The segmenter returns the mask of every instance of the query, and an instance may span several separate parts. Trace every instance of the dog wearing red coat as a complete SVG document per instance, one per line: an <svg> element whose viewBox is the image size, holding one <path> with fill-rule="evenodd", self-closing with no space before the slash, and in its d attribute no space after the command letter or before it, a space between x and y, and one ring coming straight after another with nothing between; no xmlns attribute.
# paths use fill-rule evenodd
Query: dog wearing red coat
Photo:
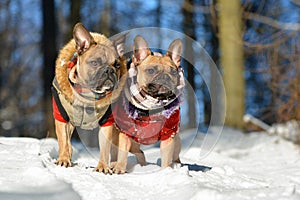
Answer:
<svg viewBox="0 0 300 200"><path fill-rule="evenodd" d="M151 52L147 42L142 36L137 36L134 40L134 50L131 63L128 72L129 76L127 85L124 86L124 90L119 99L118 103L114 106L113 113L116 126L120 132L119 134L118 155L117 161L113 166L113 173L121 174L126 172L127 158L128 153L132 146L136 146L140 144L149 145L160 141L161 157L161 167L164 168L172 165L173 162L180 163L179 155L181 148L181 144L179 136L180 110L180 104L181 92L184 85L183 72L180 63L182 48L182 43L180 39L174 40L170 45L165 55Z"/></svg>

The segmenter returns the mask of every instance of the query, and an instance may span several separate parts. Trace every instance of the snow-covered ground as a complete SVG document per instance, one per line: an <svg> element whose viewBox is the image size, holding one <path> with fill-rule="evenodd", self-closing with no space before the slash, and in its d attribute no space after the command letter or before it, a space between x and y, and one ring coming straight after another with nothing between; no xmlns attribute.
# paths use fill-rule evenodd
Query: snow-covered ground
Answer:
<svg viewBox="0 0 300 200"><path fill-rule="evenodd" d="M124 175L109 175L93 172L98 160L98 152L90 149L86 150L82 145L75 144L75 151L73 159L75 166L71 168L59 167L53 164L57 155L57 141L53 139L46 139L40 140L29 138L0 138L0 199L84 199L88 200L99 199L144 199L155 200L162 199L166 200L171 199L262 199L300 199L300 152L299 147L290 142L278 137L260 133L244 134L238 131L226 128L223 132L217 145L206 157L201 156L201 141L204 136L200 134L192 146L186 145L191 138L187 133L182 133L185 150L181 154L183 164L182 168L176 165L174 169L169 168L161 170L157 165L159 161L159 148L149 148L145 150L146 158L149 163L144 167L137 165L133 156L129 157L128 173ZM205 137L216 137L212 132Z"/></svg>

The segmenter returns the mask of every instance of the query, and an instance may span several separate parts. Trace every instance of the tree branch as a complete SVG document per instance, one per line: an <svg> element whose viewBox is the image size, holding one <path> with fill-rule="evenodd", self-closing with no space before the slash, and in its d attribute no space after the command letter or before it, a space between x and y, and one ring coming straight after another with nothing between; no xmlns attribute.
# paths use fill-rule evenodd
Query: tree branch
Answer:
<svg viewBox="0 0 300 200"><path fill-rule="evenodd" d="M300 0L290 0L291 2L297 6L300 6Z"/></svg>
<svg viewBox="0 0 300 200"><path fill-rule="evenodd" d="M189 12L200 12L206 14L210 14L210 6L200 5L194 5L187 1L184 1L182 5L182 8Z"/></svg>
<svg viewBox="0 0 300 200"><path fill-rule="evenodd" d="M254 13L250 12L244 12L244 18L247 19L253 20L270 26L278 29L290 31L299 31L300 29L300 24L298 23L285 23L277 21L271 18Z"/></svg>

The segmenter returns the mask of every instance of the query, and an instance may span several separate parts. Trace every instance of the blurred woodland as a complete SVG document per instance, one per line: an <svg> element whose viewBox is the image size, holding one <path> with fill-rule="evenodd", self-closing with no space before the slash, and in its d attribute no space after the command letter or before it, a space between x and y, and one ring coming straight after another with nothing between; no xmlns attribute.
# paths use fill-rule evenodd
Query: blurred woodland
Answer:
<svg viewBox="0 0 300 200"><path fill-rule="evenodd" d="M75 23L80 21L91 31L103 33L109 37L120 32L139 27L151 27L168 28L185 34L197 41L205 48L222 73L226 91L226 124L233 127L250 129L242 121L243 114L248 113L270 124L284 122L293 119L300 120L300 84L299 80L300 70L300 0L150 0L146 1L136 0L117 1L111 0L96 1L92 0L1 0L0 5L0 38L2 47L0 53L0 136L27 136L40 138L54 135L53 126L50 88L54 74L54 63L59 49L72 38L72 29ZM192 67L187 67L188 63L184 63L185 75L189 83L193 88L197 98L201 105L196 109L194 104L189 104L186 117L190 123L181 125L185 128L192 128L197 126L195 119L197 114L194 110L199 110L201 127L205 127L210 122L211 110L211 99L208 86L201 79Z"/></svg>

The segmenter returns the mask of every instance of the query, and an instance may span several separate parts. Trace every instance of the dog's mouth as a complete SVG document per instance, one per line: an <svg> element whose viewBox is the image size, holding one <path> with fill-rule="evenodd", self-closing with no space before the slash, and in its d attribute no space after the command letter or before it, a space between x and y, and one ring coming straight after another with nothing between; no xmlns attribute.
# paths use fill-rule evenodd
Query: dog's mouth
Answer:
<svg viewBox="0 0 300 200"><path fill-rule="evenodd" d="M168 85L164 85L156 83L150 83L146 86L145 90L149 95L153 97L161 100L166 99L168 99L175 96L175 92L176 93L172 87Z"/></svg>
<svg viewBox="0 0 300 200"><path fill-rule="evenodd" d="M106 80L102 82L102 83L97 86L93 88L90 89L95 93L100 94L107 94L105 95L112 93L115 88L116 84L115 85L116 81L115 80L107 79Z"/></svg>
<svg viewBox="0 0 300 200"><path fill-rule="evenodd" d="M98 77L96 80L95 78L93 82L90 86L91 90L95 93L100 94L106 94L111 93L115 88L116 90L117 81L118 79L116 74L112 69L108 68L106 68L106 69L103 73L103 69L102 71L98 71L98 73L92 77Z"/></svg>

